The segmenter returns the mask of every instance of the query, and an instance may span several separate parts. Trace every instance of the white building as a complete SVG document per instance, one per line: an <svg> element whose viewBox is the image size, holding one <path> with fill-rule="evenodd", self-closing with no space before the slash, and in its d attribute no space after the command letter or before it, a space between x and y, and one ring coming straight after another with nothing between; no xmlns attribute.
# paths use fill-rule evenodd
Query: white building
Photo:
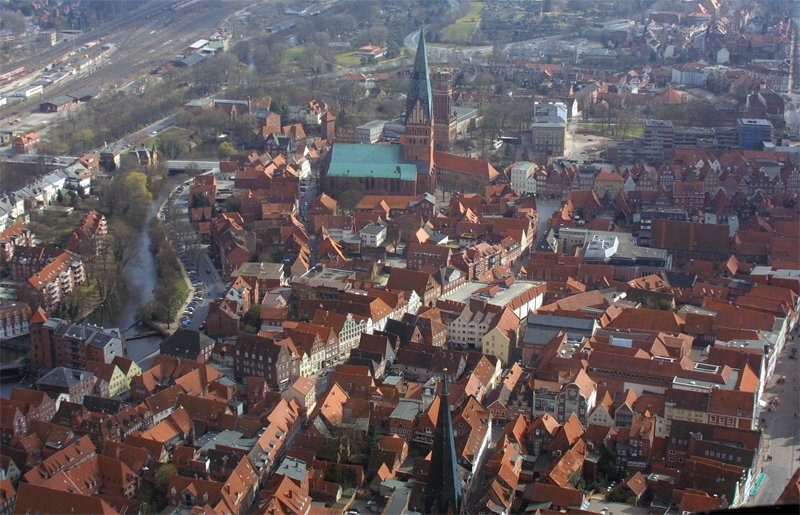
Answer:
<svg viewBox="0 0 800 515"><path fill-rule="evenodd" d="M24 98L29 98L43 93L43 84L35 84L19 90L15 92L14 96Z"/></svg>
<svg viewBox="0 0 800 515"><path fill-rule="evenodd" d="M560 101L555 103L535 103L531 126L531 148L534 153L548 157L560 157L564 155L566 139L567 119L567 112L566 105Z"/></svg>
<svg viewBox="0 0 800 515"><path fill-rule="evenodd" d="M460 350L481 350L483 338L489 330L493 320L496 315L487 311L474 311L467 305L458 317L451 322L448 334L449 342L456 348Z"/></svg>
<svg viewBox="0 0 800 515"><path fill-rule="evenodd" d="M379 141L383 133L384 127L388 122L387 120L374 120L356 127L356 133L359 143L368 144L374 144Z"/></svg>
<svg viewBox="0 0 800 515"><path fill-rule="evenodd" d="M386 239L387 231L386 225L379 223L371 223L363 228L360 232L361 245L368 247L378 247L382 245Z"/></svg>
<svg viewBox="0 0 800 515"><path fill-rule="evenodd" d="M536 181L534 175L534 163L526 161L517 162L511 169L510 174L511 187L517 194L536 194Z"/></svg>

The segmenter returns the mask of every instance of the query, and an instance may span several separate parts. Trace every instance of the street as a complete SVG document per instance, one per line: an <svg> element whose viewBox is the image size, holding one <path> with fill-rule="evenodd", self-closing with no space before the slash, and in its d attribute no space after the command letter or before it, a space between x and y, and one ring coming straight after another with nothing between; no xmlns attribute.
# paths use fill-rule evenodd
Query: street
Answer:
<svg viewBox="0 0 800 515"><path fill-rule="evenodd" d="M537 249L546 236L549 229L549 221L555 211L559 209L561 201L557 199L545 199L539 196L536 200L536 206L538 219L536 241L532 248Z"/></svg>
<svg viewBox="0 0 800 515"><path fill-rule="evenodd" d="M791 341L787 339L783 352L779 359L774 374L770 379L764 394L764 399L768 399L776 395L780 397L780 404L774 413L764 409L761 416L766 420L766 428L763 433L763 442L764 454L772 456L772 460L763 460L763 472L766 477L754 500L748 500L747 505L770 505L775 503L796 469L800 466L798 447L800 443L800 422L798 418L798 409L800 402L798 361L789 358L791 348L798 346L797 340ZM776 380L782 376L786 375L786 381L779 385ZM797 329L793 333L797 339Z"/></svg>
<svg viewBox="0 0 800 515"><path fill-rule="evenodd" d="M187 328L199 330L207 317L210 302L223 296L226 291L226 284L215 268L208 253L209 249L208 245L201 245L202 250L197 257L197 262L193 263L190 255L186 251L181 252L181 245L175 228L182 226L189 227L189 219L188 206L191 180L184 182L184 188L174 198L173 203L177 209L166 211L178 214L174 219L165 220L165 224L172 226L170 232L177 250L191 280L195 284L203 283L204 287L204 295L202 300L198 301L194 313L187 317L190 321ZM193 227L187 230L194 231ZM187 306L182 306L182 311Z"/></svg>

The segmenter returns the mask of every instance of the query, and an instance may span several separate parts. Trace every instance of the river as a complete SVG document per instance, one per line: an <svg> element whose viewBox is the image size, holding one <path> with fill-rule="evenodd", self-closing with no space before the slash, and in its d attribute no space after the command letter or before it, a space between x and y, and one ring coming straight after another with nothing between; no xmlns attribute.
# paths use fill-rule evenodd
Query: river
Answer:
<svg viewBox="0 0 800 515"><path fill-rule="evenodd" d="M173 180L163 188L163 193L153 200L148 211L147 219L138 236L134 256L124 270L124 282L107 302L90 315L86 321L108 328L118 328L124 332L135 325L138 307L154 299L154 292L157 281L157 274L154 257L150 247L149 225L151 221L157 214L159 208L174 187ZM126 355L133 359L144 369L148 368L163 338L154 336L127 342ZM30 387L30 385L13 382L0 384L0 397L8 398L13 387ZM10 360L19 356L19 352L3 349L2 358ZM126 334L135 334L137 329L130 329Z"/></svg>
<svg viewBox="0 0 800 515"><path fill-rule="evenodd" d="M136 324L137 311L141 305L153 300L157 281L157 273L155 260L151 250L151 241L149 231L150 223L173 188L173 184L167 184L152 202L148 211L147 220L140 231L133 257L124 269L124 283L108 301L90 315L86 321L109 328L118 328L128 335L135 334L136 330L131 328ZM157 350L162 339L161 337L148 337L128 342L126 353L140 365L149 366L153 353Z"/></svg>

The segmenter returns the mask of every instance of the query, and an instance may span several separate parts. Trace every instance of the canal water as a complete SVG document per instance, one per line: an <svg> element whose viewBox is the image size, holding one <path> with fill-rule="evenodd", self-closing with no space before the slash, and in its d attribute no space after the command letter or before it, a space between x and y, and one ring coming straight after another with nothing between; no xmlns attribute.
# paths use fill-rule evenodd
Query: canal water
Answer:
<svg viewBox="0 0 800 515"><path fill-rule="evenodd" d="M151 242L148 229L151 221L157 214L159 208L173 188L172 183L164 188L164 192L154 199L148 212L147 219L138 236L134 257L128 264L124 272L124 281L110 299L88 317L87 321L107 328L118 328L128 335L132 335L142 328L133 327L136 323L136 316L139 306L154 299L154 293L157 281L157 274L154 257L150 247ZM144 369L148 369L163 337L152 336L127 342L127 355L133 359ZM0 397L8 398L13 387L30 388L30 383L9 382L0 384ZM2 348L0 352L0 361L7 362L19 357L23 352Z"/></svg>
<svg viewBox="0 0 800 515"><path fill-rule="evenodd" d="M134 255L124 270L124 283L108 301L90 315L87 321L108 328L118 328L127 336L135 334L142 327L135 327L137 311L141 305L153 300L156 286L158 280L155 260L151 250L151 241L149 233L150 222L157 214L159 208L173 188L168 184L158 198L154 199L148 211L147 220L140 231ZM163 337L152 336L127 342L127 355L141 365L148 366Z"/></svg>

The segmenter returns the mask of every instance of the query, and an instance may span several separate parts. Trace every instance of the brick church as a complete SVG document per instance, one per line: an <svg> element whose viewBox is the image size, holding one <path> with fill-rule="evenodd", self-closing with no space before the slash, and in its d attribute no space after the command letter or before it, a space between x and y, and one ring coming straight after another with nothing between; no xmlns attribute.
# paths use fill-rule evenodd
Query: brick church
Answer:
<svg viewBox="0 0 800 515"><path fill-rule="evenodd" d="M322 190L333 195L354 187L357 182L367 193L401 194L414 195L425 193L433 193L437 186L437 177L444 172L449 177L460 174L474 175L474 170L492 168L488 163L468 158L446 159L455 142L457 117L452 108L452 70L444 69L434 72L432 82L429 70L424 31L420 31L419 41L406 102L405 129L399 145L385 144L357 144L335 143L323 162ZM443 163L460 162L466 160L482 164L482 166L465 166L463 171L443 169L436 163L438 155ZM497 178L495 174L484 181L480 178L478 183L491 183Z"/></svg>

